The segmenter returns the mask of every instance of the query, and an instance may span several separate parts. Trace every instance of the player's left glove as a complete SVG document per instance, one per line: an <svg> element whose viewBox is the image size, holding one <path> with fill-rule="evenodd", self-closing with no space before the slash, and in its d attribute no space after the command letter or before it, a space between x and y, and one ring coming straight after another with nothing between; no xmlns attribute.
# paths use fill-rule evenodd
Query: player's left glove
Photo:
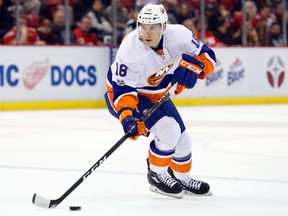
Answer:
<svg viewBox="0 0 288 216"><path fill-rule="evenodd" d="M138 116L138 112L137 114L136 111L129 108L123 108L119 113L121 123L123 127L125 134L128 134L130 139L135 140L140 136L142 135L146 135L147 137L148 132L143 121L139 121L139 119L134 115Z"/></svg>
<svg viewBox="0 0 288 216"><path fill-rule="evenodd" d="M182 54L182 58L179 63L177 68L175 69L174 74L174 75L171 81L172 85L177 82L178 82L177 87L175 91L176 96L177 95L179 94L186 88L190 89L194 87L197 81L198 77L202 72L204 68L204 64L193 57L186 54Z"/></svg>
<svg viewBox="0 0 288 216"><path fill-rule="evenodd" d="M123 119L122 124L124 131L124 132L129 134L129 138L133 140L135 140L141 135L146 133L145 125L143 121L139 121L133 116L129 116Z"/></svg>

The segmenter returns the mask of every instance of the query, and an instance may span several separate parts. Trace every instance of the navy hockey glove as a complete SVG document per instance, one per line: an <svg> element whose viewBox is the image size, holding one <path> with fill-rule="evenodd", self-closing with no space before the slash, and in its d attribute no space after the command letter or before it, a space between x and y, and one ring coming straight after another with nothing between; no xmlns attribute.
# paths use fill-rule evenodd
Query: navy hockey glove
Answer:
<svg viewBox="0 0 288 216"><path fill-rule="evenodd" d="M204 66L204 64L193 57L186 54L182 54L182 58L179 63L178 67L174 70L174 75L171 81L172 85L178 82L177 87L175 91L176 96L177 95L179 94L186 88L190 89L194 87L197 81L198 77L198 75L202 73Z"/></svg>
<svg viewBox="0 0 288 216"><path fill-rule="evenodd" d="M143 134L146 134L147 132L145 125L143 121L138 121L138 119L133 116L127 116L127 117L123 119L122 124L124 131L124 132L129 134L130 135L129 138L135 140L140 136Z"/></svg>
<svg viewBox="0 0 288 216"><path fill-rule="evenodd" d="M134 113L131 109L127 108L125 108L120 111L120 120L123 127L124 132L128 134L130 139L135 140L141 135L144 134L145 136L148 132L143 121L139 121L139 119L132 115L137 113L134 110Z"/></svg>

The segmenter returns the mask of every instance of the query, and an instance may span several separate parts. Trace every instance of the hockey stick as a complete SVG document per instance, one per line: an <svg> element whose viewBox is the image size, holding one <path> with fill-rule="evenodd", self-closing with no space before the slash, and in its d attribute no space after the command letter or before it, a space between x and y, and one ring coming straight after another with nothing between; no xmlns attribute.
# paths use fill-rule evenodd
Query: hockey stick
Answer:
<svg viewBox="0 0 288 216"><path fill-rule="evenodd" d="M126 133L122 138L101 157L90 169L73 184L60 198L53 200L44 198L35 193L33 196L32 201L33 204L39 207L46 208L54 208L57 206L72 192L91 174L95 171L95 169L99 167L117 148L129 137L128 133ZM162 105L170 96L169 90L152 108L148 111L146 115L141 118L140 121L144 121L144 122Z"/></svg>

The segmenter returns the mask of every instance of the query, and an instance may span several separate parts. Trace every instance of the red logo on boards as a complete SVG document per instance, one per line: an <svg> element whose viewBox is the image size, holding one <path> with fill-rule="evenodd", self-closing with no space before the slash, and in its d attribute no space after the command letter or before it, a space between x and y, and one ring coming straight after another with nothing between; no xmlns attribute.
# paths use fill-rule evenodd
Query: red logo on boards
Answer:
<svg viewBox="0 0 288 216"><path fill-rule="evenodd" d="M27 89L32 90L42 79L45 75L47 73L49 64L48 59L45 60L41 62L36 62L31 65L24 70L22 77L23 78L22 80L24 85Z"/></svg>
<svg viewBox="0 0 288 216"><path fill-rule="evenodd" d="M285 67L283 62L281 58L277 56L273 56L269 61L267 67L267 78L269 83L271 87L275 88L279 88L283 84L285 76Z"/></svg>

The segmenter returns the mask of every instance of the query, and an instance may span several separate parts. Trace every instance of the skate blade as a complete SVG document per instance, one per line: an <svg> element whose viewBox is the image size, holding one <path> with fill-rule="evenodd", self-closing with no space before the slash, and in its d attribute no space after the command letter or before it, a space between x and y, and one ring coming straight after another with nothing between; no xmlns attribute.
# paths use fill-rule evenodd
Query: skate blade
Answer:
<svg viewBox="0 0 288 216"><path fill-rule="evenodd" d="M199 194L193 193L187 190L183 190L185 195L194 196L211 196L214 194L210 191L206 192L208 193L203 194Z"/></svg>
<svg viewBox="0 0 288 216"><path fill-rule="evenodd" d="M149 189L153 192L163 195L179 199L183 198L183 192L177 193L178 194L167 193L160 190L156 187L152 185L150 185Z"/></svg>

